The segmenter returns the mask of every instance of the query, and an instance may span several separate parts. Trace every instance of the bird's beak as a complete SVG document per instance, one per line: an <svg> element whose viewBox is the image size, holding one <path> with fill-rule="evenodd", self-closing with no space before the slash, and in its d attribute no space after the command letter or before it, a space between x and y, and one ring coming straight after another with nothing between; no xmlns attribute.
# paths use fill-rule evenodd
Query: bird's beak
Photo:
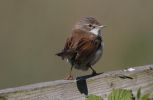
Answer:
<svg viewBox="0 0 153 100"><path fill-rule="evenodd" d="M103 28L108 27L106 25L103 25L99 26L99 28Z"/></svg>

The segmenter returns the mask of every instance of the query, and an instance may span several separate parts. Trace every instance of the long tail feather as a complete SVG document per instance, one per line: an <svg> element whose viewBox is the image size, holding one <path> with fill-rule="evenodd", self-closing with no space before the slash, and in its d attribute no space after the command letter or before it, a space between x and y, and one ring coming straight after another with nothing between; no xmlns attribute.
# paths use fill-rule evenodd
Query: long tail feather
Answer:
<svg viewBox="0 0 153 100"><path fill-rule="evenodd" d="M65 57L65 53L64 52L61 52L56 54L58 56L60 56L63 60Z"/></svg>
<svg viewBox="0 0 153 100"><path fill-rule="evenodd" d="M63 51L59 53L56 54L56 55L61 57L62 59L67 58L71 58L75 56L76 54L76 52L71 50L67 51Z"/></svg>

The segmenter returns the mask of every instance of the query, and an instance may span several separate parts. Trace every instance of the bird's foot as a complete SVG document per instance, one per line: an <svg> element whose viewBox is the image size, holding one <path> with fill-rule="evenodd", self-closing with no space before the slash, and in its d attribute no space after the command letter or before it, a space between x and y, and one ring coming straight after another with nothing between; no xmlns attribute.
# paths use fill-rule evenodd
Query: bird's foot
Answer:
<svg viewBox="0 0 153 100"><path fill-rule="evenodd" d="M67 75L69 76L65 77L65 80L74 80L74 77L72 75Z"/></svg>
<svg viewBox="0 0 153 100"><path fill-rule="evenodd" d="M97 73L93 73L90 75L94 76L99 75Z"/></svg>
<svg viewBox="0 0 153 100"><path fill-rule="evenodd" d="M98 75L97 74L97 73L94 69L91 75L94 76Z"/></svg>
<svg viewBox="0 0 153 100"><path fill-rule="evenodd" d="M93 71L91 75L94 76L99 75L104 73L102 72L103 73L98 73L95 71Z"/></svg>

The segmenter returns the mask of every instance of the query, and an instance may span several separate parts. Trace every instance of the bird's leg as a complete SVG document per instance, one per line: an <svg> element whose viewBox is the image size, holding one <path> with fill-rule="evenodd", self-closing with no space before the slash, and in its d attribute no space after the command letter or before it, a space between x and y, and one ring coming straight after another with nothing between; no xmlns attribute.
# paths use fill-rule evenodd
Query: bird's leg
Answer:
<svg viewBox="0 0 153 100"><path fill-rule="evenodd" d="M69 75L64 79L69 80L73 80L74 79L72 73L73 66L72 65L69 73Z"/></svg>
<svg viewBox="0 0 153 100"><path fill-rule="evenodd" d="M72 65L69 73L69 75L71 75L72 77L72 73L73 67Z"/></svg>
<svg viewBox="0 0 153 100"><path fill-rule="evenodd" d="M92 70L92 75L97 75L97 73L90 65L90 69Z"/></svg>

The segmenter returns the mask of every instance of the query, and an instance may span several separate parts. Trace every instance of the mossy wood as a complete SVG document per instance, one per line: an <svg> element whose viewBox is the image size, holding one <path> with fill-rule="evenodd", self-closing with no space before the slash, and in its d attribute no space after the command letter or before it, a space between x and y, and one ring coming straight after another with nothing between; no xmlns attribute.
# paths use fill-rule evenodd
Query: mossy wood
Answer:
<svg viewBox="0 0 153 100"><path fill-rule="evenodd" d="M108 96L112 90L112 89L117 88L122 88L131 89L135 96L139 88L141 87L142 94L150 93L150 96L152 99L153 95L153 65L147 65L145 66L141 66L135 67L131 70L126 69L113 71L107 72L104 73L93 77L87 77L79 78L79 80L78 81L74 80L60 80L47 82L37 83L35 84L18 87L1 90L0 91L0 100L85 100L85 96L89 94L97 95L98 96L102 96L104 100L107 100Z"/></svg>

